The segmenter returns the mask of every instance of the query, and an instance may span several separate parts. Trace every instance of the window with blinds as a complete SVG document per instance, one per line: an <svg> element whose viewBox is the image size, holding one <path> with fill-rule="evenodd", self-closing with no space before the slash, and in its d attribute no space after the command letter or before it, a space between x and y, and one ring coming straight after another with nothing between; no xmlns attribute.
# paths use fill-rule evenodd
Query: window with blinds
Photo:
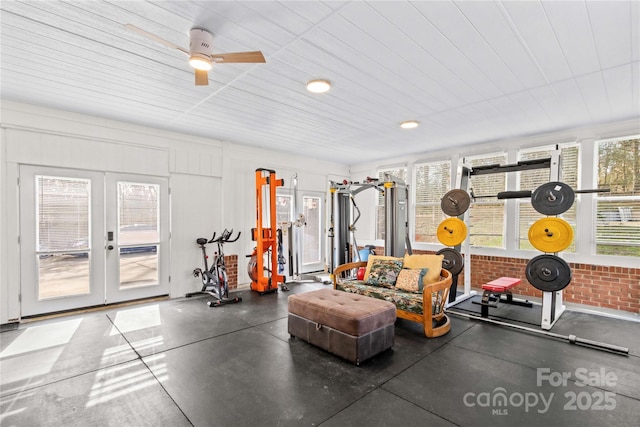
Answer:
<svg viewBox="0 0 640 427"><path fill-rule="evenodd" d="M441 198L450 190L451 174L451 161L438 162L419 164L415 166L415 190L414 194L415 206L415 242L438 243L436 233L438 225L447 217L442 211L441 206Z"/></svg>
<svg viewBox="0 0 640 427"><path fill-rule="evenodd" d="M469 221L468 225L471 246L503 248L504 244L505 216L505 205L504 200L498 200L495 196L506 189L506 173L496 173L483 175L471 176L469 186L475 196L479 196L471 206L469 212ZM468 158L467 162L471 167L506 164L506 154L497 154L480 157ZM494 197L481 197L490 195Z"/></svg>
<svg viewBox="0 0 640 427"><path fill-rule="evenodd" d="M596 253L602 255L611 255L640 257L640 138L637 137L614 141L602 141L598 143L597 169L598 173L598 188L610 188L610 193L596 193Z"/></svg>
<svg viewBox="0 0 640 427"><path fill-rule="evenodd" d="M577 144L567 144L559 147L560 151L560 181L570 186L574 189L578 189L578 160L579 150ZM517 199L519 226L519 249L530 250L535 250L528 240L528 231L532 224L539 219L545 216L537 212L532 206L529 199ZM556 179L550 176L550 169L545 168L522 171L518 172L518 190L534 190L543 184ZM550 158L556 146L550 146L524 150L519 153L519 161ZM576 202L568 211L559 216L565 220L576 230L576 212L577 206ZM575 252L575 240L565 251L570 252Z"/></svg>
<svg viewBox="0 0 640 427"><path fill-rule="evenodd" d="M378 191L376 215L376 239L385 239L385 219L384 198L384 194ZM407 183L407 171L406 167L399 167L401 168L383 169L378 170L378 178L382 183L385 179L385 175L389 174L394 177L401 179Z"/></svg>

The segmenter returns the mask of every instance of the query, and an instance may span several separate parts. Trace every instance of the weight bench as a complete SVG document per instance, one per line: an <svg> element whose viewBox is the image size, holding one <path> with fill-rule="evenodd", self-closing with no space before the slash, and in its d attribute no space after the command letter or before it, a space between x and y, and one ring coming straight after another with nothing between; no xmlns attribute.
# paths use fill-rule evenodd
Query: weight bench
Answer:
<svg viewBox="0 0 640 427"><path fill-rule="evenodd" d="M498 308L497 303L500 302L508 304L523 306L528 307L532 307L532 303L528 301L514 300L510 289L521 283L521 279L508 277L502 277L482 285L483 293L481 302L473 301L473 303L481 305L481 317L487 318L489 314L489 307ZM503 299L502 295L506 296Z"/></svg>

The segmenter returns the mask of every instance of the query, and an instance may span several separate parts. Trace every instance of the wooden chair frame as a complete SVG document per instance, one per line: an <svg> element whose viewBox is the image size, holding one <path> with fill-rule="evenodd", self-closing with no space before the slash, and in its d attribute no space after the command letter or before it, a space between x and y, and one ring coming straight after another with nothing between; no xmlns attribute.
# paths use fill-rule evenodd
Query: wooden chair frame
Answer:
<svg viewBox="0 0 640 427"><path fill-rule="evenodd" d="M445 306L448 300L448 295L452 281L452 277L449 271L442 269L440 281L425 286L423 290L423 315L402 310L396 307L396 317L423 324L424 332L425 336L432 338L441 336L447 333L451 329L450 321L445 312ZM367 261L347 263L339 266L335 269L332 277L334 289L337 289L338 279L355 278L357 270L361 267L366 267ZM432 293L442 291L442 299L438 302L438 306L434 308L432 304ZM435 321L437 326L433 327ZM433 314L434 310L437 314Z"/></svg>

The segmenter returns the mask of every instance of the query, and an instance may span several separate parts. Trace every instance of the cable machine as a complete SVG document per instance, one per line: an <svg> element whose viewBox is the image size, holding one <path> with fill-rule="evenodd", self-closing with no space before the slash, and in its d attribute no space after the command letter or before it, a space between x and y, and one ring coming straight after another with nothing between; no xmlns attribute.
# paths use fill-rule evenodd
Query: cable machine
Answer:
<svg viewBox="0 0 640 427"><path fill-rule="evenodd" d="M385 174L384 181L368 177L362 182L345 181L338 183L331 181L330 191L331 195L331 213L329 235L332 251L330 259L330 274L337 266L354 261L354 253L359 261L360 257L355 234L356 230L356 224L362 214L355 201L355 196L366 189L374 189L384 194L385 206L385 240L384 249L387 256L403 257L406 249L411 254L411 247L408 232L408 186L402 179Z"/></svg>
<svg viewBox="0 0 640 427"><path fill-rule="evenodd" d="M252 228L252 240L257 242L248 266L248 272L251 279L251 289L261 294L276 292L280 283L283 291L289 291L285 284L286 278L279 273L279 257L282 246L282 230L277 228L276 201L276 187L284 185L284 179L277 179L275 170L260 168L255 171L256 189L256 228Z"/></svg>

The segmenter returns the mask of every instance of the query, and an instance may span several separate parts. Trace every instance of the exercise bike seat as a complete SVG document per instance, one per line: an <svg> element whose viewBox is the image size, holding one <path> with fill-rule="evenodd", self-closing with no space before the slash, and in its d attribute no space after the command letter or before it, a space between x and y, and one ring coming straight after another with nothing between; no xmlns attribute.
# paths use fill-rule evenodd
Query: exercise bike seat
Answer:
<svg viewBox="0 0 640 427"><path fill-rule="evenodd" d="M204 245L208 243L208 239L204 238L198 238L196 241L198 245Z"/></svg>

